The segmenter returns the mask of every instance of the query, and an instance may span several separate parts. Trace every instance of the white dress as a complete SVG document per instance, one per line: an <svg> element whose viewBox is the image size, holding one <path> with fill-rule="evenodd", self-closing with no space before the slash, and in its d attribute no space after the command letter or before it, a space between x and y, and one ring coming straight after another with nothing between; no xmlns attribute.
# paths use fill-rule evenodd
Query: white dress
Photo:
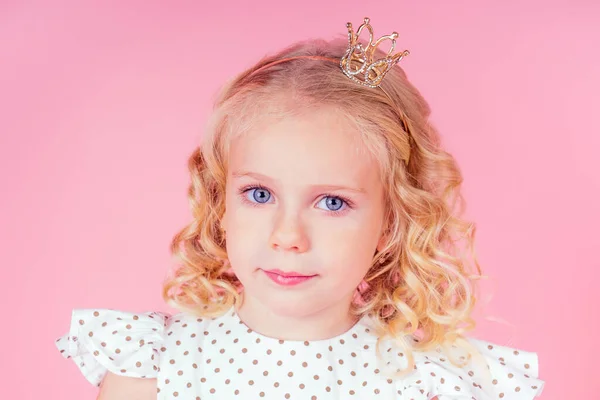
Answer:
<svg viewBox="0 0 600 400"><path fill-rule="evenodd" d="M172 315L159 312L136 313L106 309L74 309L72 315L70 331L55 341L64 358L72 358L90 384L98 386L108 371L125 376L141 378L157 378L157 399L203 399L370 399L429 400L436 396L440 400L463 399L490 400L502 399L519 400L533 399L541 394L544 384L538 377L538 358L536 353L511 348L472 338L468 338L484 355L491 377L488 381L468 366L461 368L454 366L440 351L414 352L416 367L410 375L392 380L386 371L408 365L404 354L389 346L381 348L380 359L375 354L376 337L369 328L368 320L364 318L348 331L334 338L317 341L283 341L261 335L245 326L233 309L219 318L199 318L186 313Z"/></svg>

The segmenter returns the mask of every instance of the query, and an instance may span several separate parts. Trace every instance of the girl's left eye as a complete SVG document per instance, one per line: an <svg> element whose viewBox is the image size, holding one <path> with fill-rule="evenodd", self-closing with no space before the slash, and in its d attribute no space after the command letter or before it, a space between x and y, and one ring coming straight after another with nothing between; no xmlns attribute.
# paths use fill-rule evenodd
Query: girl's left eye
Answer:
<svg viewBox="0 0 600 400"><path fill-rule="evenodd" d="M324 204L326 208L326 211L331 211L335 212L340 210L343 206L348 204L345 201L339 197L329 196L325 196L320 200L318 204Z"/></svg>

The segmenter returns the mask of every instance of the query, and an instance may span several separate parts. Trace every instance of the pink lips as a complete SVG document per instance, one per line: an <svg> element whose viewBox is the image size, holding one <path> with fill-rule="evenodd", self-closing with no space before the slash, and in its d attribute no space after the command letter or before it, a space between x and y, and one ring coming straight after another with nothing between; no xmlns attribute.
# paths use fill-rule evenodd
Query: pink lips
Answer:
<svg viewBox="0 0 600 400"><path fill-rule="evenodd" d="M315 277L317 275L304 275L299 273L293 272L286 272L276 269L270 270L263 270L268 277L276 283L282 286L293 286L307 281Z"/></svg>

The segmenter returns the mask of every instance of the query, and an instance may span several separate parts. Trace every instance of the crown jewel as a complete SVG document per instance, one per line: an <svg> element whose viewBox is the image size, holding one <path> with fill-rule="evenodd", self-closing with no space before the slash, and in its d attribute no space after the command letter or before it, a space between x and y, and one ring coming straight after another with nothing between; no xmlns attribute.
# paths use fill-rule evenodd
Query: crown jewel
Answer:
<svg viewBox="0 0 600 400"><path fill-rule="evenodd" d="M380 37L377 41L373 42L373 29L370 23L370 19L365 16L363 25L362 23L356 32L353 31L351 22L347 22L349 44L345 54L340 61L340 65L344 74L354 81L363 85L374 88L379 86L388 71L405 56L410 54L408 50L392 55L396 45L396 40L398 36L397 32ZM374 60L374 54L377 48L384 40L391 40L392 44L386 56L380 59ZM369 33L369 40L366 46L359 42L360 35L365 27Z"/></svg>

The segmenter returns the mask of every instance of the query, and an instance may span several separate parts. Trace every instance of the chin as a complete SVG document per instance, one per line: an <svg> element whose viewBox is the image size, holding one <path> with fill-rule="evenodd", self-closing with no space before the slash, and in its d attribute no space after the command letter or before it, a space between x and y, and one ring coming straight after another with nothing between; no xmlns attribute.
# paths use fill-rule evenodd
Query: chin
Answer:
<svg viewBox="0 0 600 400"><path fill-rule="evenodd" d="M315 304L315 301L307 300L307 295L298 293L298 296L290 296L290 293L274 294L269 296L267 293L263 292L257 298L269 311L279 316L296 317L303 317L317 312L324 307L320 301ZM312 298L316 298L313 295Z"/></svg>

